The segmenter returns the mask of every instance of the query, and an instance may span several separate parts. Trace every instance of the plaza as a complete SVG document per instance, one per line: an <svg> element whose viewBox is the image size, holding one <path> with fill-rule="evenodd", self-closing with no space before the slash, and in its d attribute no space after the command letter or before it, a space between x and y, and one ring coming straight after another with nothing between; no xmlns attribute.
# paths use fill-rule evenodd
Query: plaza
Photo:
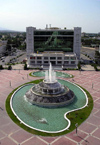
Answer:
<svg viewBox="0 0 100 145"><path fill-rule="evenodd" d="M81 124L78 128L78 135L76 135L76 131L75 130L72 132L68 134L62 136L54 137L47 137L37 136L29 133L25 131L15 124L9 117L6 112L5 106L5 102L7 97L12 90L24 83L41 78L39 77L32 77L28 75L29 73L33 71L34 70L27 70L29 71L21 70L10 70L12 71L6 70L2 70L0 73L0 144L5 145L28 145L26 144L33 145L59 145L64 144L64 145L68 144L69 145L79 145L77 144L84 145L84 144L91 145L95 145L93 144L99 145L100 139L100 133L99 135L100 129L100 97L99 99L100 93L100 73L95 71L64 71L64 73L68 73L69 74L74 75L74 78L65 78L65 80L68 80L77 84L81 86L87 90L92 96L94 101L94 106L92 112L87 120Z"/></svg>

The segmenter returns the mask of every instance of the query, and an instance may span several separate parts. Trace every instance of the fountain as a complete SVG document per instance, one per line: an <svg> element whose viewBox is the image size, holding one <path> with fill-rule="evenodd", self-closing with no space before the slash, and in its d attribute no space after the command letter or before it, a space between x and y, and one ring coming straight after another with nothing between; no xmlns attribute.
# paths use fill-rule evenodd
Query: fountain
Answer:
<svg viewBox="0 0 100 145"><path fill-rule="evenodd" d="M39 131L50 133L58 133L64 131L69 128L70 124L70 121L66 118L66 114L69 112L84 108L87 104L88 103L86 94L84 92L81 88L71 82L60 79L57 80L56 75L53 69L51 63L49 69L49 70L45 72L45 77L43 81L37 84L30 83L28 84L23 85L16 90L11 97L10 102L11 109L13 113L19 121L28 127L28 131L32 129Z"/></svg>
<svg viewBox="0 0 100 145"><path fill-rule="evenodd" d="M43 107L59 107L70 104L71 103L72 103L75 97L75 96L72 90L71 90L66 86L63 85L58 82L56 78L56 74L52 68L51 62L50 64L49 71L48 69L45 73L45 79L41 82L39 84L35 84L29 91L28 90L24 96L27 101L34 105L40 106Z"/></svg>

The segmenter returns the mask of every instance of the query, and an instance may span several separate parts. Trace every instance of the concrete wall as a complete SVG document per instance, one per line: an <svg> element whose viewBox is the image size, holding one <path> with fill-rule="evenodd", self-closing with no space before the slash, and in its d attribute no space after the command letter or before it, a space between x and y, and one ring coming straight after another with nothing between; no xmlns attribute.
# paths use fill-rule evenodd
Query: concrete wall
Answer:
<svg viewBox="0 0 100 145"><path fill-rule="evenodd" d="M27 64L35 66L33 65L49 65L51 61L52 65L57 65L62 66L62 65L66 66L70 66L68 65L73 66L71 65L77 66L77 62L78 63L76 55L72 53L73 54L69 54L65 53L67 54L60 53L62 54L58 53L60 54L54 53L50 53L38 54L34 53L30 55L29 59L29 63ZM52 60L51 57L54 57ZM40 57L39 58L39 59L36 58ZM46 56L47 59L45 59ZM54 63L55 61L55 64Z"/></svg>
<svg viewBox="0 0 100 145"><path fill-rule="evenodd" d="M80 59L80 55L81 45L81 28L79 27L75 27L74 30L74 42L73 46L74 52L76 55L78 59Z"/></svg>
<svg viewBox="0 0 100 145"><path fill-rule="evenodd" d="M27 52L27 56L29 56L30 53L34 53L34 30L37 28L33 27L27 27L26 30L26 37L27 49L26 47Z"/></svg>

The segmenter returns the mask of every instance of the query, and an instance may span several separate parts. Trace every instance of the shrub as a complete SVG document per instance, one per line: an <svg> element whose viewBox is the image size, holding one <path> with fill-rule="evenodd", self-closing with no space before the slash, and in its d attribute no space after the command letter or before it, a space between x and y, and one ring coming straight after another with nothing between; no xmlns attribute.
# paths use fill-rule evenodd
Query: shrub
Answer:
<svg viewBox="0 0 100 145"><path fill-rule="evenodd" d="M27 68L27 64L25 62L24 69L25 70L29 69Z"/></svg>
<svg viewBox="0 0 100 145"><path fill-rule="evenodd" d="M0 64L0 70L4 69L3 68L2 64L1 66Z"/></svg>
<svg viewBox="0 0 100 145"><path fill-rule="evenodd" d="M94 63L94 68L97 72L98 70L96 63L95 65Z"/></svg>
<svg viewBox="0 0 100 145"><path fill-rule="evenodd" d="M81 70L81 65L79 61L78 66L78 70Z"/></svg>
<svg viewBox="0 0 100 145"><path fill-rule="evenodd" d="M8 70L11 70L12 68L12 66L10 64L8 67Z"/></svg>

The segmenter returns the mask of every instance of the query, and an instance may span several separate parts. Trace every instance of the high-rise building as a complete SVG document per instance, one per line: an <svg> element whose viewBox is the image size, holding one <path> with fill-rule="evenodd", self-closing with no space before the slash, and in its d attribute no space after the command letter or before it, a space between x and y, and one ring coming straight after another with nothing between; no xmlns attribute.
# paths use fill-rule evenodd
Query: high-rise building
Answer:
<svg viewBox="0 0 100 145"><path fill-rule="evenodd" d="M56 27L52 27L48 28L46 24L46 29L37 29L34 27L27 27L26 29L26 33L27 51L28 65L31 67L37 66L39 67L49 65L50 62L53 64L51 65L60 66L66 67L75 66L73 67L77 66L78 61L80 58L81 40L81 29L80 27L76 27L72 30L66 29L60 29Z"/></svg>

